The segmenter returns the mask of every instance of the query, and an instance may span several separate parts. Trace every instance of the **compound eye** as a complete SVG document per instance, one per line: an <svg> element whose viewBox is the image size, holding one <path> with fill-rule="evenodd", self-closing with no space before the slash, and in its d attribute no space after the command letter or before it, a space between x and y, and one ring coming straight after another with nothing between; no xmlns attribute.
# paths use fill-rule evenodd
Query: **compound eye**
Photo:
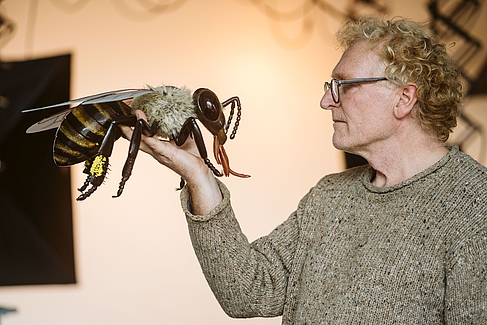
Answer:
<svg viewBox="0 0 487 325"><path fill-rule="evenodd" d="M199 88L194 92L193 97L193 102L195 106L196 112L198 118L210 132L214 135L218 134L222 129L223 131L225 124L225 117L222 110L222 105L214 92L208 89L204 88Z"/></svg>
<svg viewBox="0 0 487 325"><path fill-rule="evenodd" d="M217 97L215 96L213 92L207 91L203 93L202 92L198 100L198 104L202 112L206 118L212 121L214 121L218 119L220 111L221 111L220 104Z"/></svg>

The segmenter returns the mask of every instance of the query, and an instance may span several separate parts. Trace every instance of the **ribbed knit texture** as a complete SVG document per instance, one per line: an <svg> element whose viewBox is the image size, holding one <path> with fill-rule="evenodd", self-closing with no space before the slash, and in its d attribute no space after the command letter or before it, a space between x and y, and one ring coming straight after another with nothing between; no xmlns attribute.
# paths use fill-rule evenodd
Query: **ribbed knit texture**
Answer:
<svg viewBox="0 0 487 325"><path fill-rule="evenodd" d="M230 194L223 184L219 182L224 201L207 216L194 216L188 210L188 192L184 189L181 195L182 205L187 217L190 234L195 251L207 280L216 297L227 314L233 317L267 317L283 315L283 324L487 324L487 169L454 147L450 152L437 163L423 172L395 186L384 188L374 187L370 181L374 173L370 166L357 167L341 173L326 176L302 199L296 211L270 234L250 244L240 229L230 205Z"/></svg>

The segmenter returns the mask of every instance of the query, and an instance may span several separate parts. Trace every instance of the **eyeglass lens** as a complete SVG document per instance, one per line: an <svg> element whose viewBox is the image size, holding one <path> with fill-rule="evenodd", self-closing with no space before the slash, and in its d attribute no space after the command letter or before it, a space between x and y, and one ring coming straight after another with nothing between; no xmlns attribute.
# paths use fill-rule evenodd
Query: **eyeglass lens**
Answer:
<svg viewBox="0 0 487 325"><path fill-rule="evenodd" d="M332 97L335 103L339 103L340 101L340 97L339 88L340 84L348 84L366 82L375 82L384 80L388 79L384 77L375 77L373 78L364 78L348 79L342 80L332 79L330 83L326 82L325 83L325 92L329 90L331 90Z"/></svg>
<svg viewBox="0 0 487 325"><path fill-rule="evenodd" d="M331 91L332 97L335 103L339 103L339 84L336 79L332 79L331 82L325 82L324 88L325 92L329 90Z"/></svg>

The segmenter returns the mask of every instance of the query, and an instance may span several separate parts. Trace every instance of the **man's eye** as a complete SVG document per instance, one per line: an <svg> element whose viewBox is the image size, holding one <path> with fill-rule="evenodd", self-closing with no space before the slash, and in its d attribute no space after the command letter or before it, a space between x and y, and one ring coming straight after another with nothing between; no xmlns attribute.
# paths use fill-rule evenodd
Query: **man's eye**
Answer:
<svg viewBox="0 0 487 325"><path fill-rule="evenodd" d="M352 88L354 84L342 84L341 87L340 91L344 93L345 93Z"/></svg>
<svg viewBox="0 0 487 325"><path fill-rule="evenodd" d="M347 93L345 92L349 91L354 88L359 86L361 85L357 83L354 83L350 84L342 84L341 87L340 91L344 93Z"/></svg>

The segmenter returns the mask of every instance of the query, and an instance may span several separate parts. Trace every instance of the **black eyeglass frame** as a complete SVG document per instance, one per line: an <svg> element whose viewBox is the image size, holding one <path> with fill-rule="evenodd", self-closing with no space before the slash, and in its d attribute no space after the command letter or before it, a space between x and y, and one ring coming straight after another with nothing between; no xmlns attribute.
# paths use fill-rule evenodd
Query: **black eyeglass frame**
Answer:
<svg viewBox="0 0 487 325"><path fill-rule="evenodd" d="M333 100L337 105L340 101L340 93L339 91L340 85L345 84L359 83L370 82L376 82L378 81L389 80L385 77L375 77L371 78L365 78L345 79L341 80L335 79L334 78L329 82L325 82L324 87L325 92L329 90L330 90L332 95ZM335 87L332 87L336 84L336 93L335 95L334 88Z"/></svg>

